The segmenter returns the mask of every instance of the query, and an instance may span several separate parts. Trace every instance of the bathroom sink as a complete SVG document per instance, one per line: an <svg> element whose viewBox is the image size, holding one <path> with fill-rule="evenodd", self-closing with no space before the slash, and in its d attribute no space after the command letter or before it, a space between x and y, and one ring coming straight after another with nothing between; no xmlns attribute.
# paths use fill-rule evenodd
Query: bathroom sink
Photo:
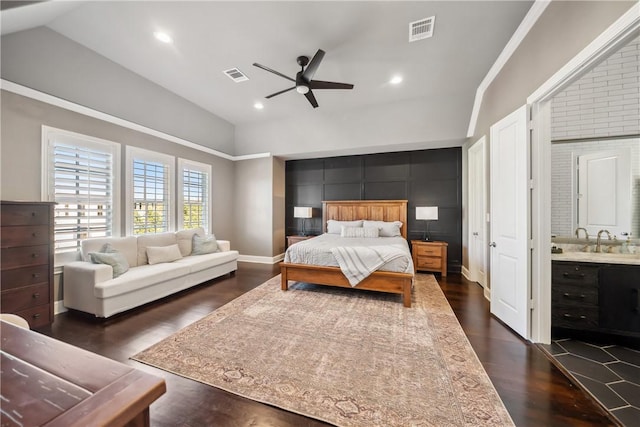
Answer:
<svg viewBox="0 0 640 427"><path fill-rule="evenodd" d="M631 264L640 265L640 254L630 254L608 253L577 252L576 252L567 252L560 254L552 254L550 259L557 261L570 261L589 262L600 263L623 264Z"/></svg>

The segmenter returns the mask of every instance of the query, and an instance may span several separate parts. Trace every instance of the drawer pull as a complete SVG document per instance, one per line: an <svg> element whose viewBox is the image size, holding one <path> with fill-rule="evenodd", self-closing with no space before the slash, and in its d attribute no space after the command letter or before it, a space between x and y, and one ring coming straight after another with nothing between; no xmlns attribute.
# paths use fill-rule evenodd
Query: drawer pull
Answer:
<svg viewBox="0 0 640 427"><path fill-rule="evenodd" d="M41 276L37 273L33 273L32 276L32 277L37 279L38 278Z"/></svg>
<svg viewBox="0 0 640 427"><path fill-rule="evenodd" d="M32 212L31 215L33 217L37 216L36 215L36 212Z"/></svg>
<svg viewBox="0 0 640 427"><path fill-rule="evenodd" d="M40 313L36 313L31 316L35 319L38 319L41 315Z"/></svg>
<svg viewBox="0 0 640 427"><path fill-rule="evenodd" d="M32 237L35 237L33 238L37 237L37 233L35 232L34 232L32 233Z"/></svg>
<svg viewBox="0 0 640 427"><path fill-rule="evenodd" d="M568 313L564 313L563 316L565 319L570 320L585 320L586 318L587 317L583 315L577 316L572 315Z"/></svg>
<svg viewBox="0 0 640 427"><path fill-rule="evenodd" d="M33 258L37 258L38 256L38 254L34 253L30 256Z"/></svg>
<svg viewBox="0 0 640 427"><path fill-rule="evenodd" d="M575 295L568 293L565 292L563 295L564 298L571 299L578 299L580 300L585 298L585 295L581 294L579 295Z"/></svg>
<svg viewBox="0 0 640 427"><path fill-rule="evenodd" d="M578 274L572 274L567 272L563 272L563 277L570 279L574 279L578 280L580 279L584 279L585 276L584 273Z"/></svg>
<svg viewBox="0 0 640 427"><path fill-rule="evenodd" d="M37 292L35 293L31 296L35 299L39 298L40 296L41 295Z"/></svg>

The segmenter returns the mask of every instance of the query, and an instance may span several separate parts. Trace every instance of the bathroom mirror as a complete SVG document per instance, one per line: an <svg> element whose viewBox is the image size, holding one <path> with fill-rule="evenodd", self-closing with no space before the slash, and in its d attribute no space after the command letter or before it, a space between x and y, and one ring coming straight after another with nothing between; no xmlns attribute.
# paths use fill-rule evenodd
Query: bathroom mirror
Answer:
<svg viewBox="0 0 640 427"><path fill-rule="evenodd" d="M553 142L551 148L552 189L551 214L552 234L558 237L576 238L575 232L578 227L583 227L591 238L595 238L599 230L607 230L619 240L625 240L628 232L634 240L640 238L640 138L626 138L622 139L612 139ZM581 229L580 239L586 236Z"/></svg>

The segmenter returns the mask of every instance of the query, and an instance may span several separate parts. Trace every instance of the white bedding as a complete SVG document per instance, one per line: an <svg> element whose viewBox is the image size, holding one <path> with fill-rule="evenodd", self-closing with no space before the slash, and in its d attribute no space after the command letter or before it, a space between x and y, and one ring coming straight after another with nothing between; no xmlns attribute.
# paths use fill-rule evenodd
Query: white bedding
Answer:
<svg viewBox="0 0 640 427"><path fill-rule="evenodd" d="M415 272L408 244L404 238L400 237L358 238L346 238L336 234L324 234L319 236L299 242L289 247L285 253L285 262L290 263L317 265L339 267L339 264L334 255L332 254L331 249L337 247L366 247L389 246L402 250L407 255L404 257L395 258L381 266L378 270L383 271L410 273Z"/></svg>

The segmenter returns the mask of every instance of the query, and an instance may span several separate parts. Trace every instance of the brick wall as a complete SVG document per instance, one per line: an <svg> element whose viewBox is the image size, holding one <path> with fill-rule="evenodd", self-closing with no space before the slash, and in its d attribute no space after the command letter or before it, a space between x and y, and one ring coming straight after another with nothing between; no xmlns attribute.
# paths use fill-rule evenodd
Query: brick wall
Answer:
<svg viewBox="0 0 640 427"><path fill-rule="evenodd" d="M551 135L553 140L606 137L640 134L640 36L621 48L604 61L553 98L551 104ZM616 140L600 140L560 143L552 144L551 152L552 160L552 210L552 233L561 236L574 236L572 209L574 198L572 191L572 176L574 169L572 163L572 155L579 155L620 148L627 148L631 150L632 196L632 230L635 238L640 237L640 137Z"/></svg>

